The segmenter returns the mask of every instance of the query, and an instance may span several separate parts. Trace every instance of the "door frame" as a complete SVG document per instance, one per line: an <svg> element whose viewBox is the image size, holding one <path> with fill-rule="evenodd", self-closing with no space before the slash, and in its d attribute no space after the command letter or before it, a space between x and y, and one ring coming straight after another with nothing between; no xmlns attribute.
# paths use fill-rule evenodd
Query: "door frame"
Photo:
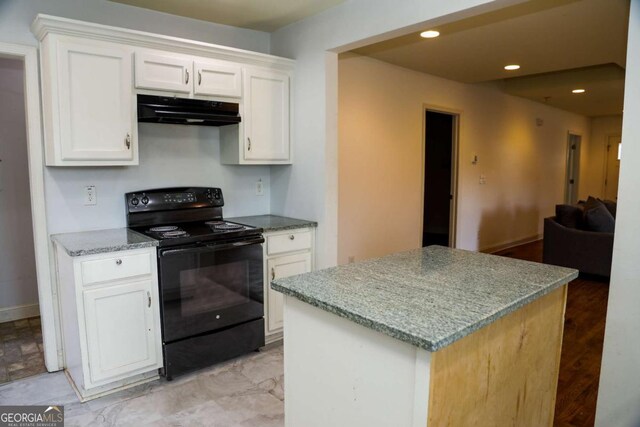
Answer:
<svg viewBox="0 0 640 427"><path fill-rule="evenodd" d="M420 197L421 203L421 209L420 242L422 242L422 235L424 231L424 221L425 165L426 139L426 114L428 111L445 114L453 116L454 120L452 148L451 188L452 194L450 210L449 227L449 247L457 248L457 225L458 191L459 159L459 151L462 115L463 111L456 109L427 103L423 103L422 111L421 170L421 193Z"/></svg>
<svg viewBox="0 0 640 427"><path fill-rule="evenodd" d="M56 371L62 368L62 353L58 351L60 340L60 332L56 318L58 314L54 287L55 279L52 274L55 270L52 254L53 248L50 242L47 224L45 198L43 141L38 62L38 50L34 47L16 44L0 42L0 57L22 60L24 67L24 87L26 128L30 190L36 272L40 314L41 318L45 365L48 371Z"/></svg>
<svg viewBox="0 0 640 427"><path fill-rule="evenodd" d="M566 134L565 176L564 179L564 203L570 204L574 202L568 200L569 196L567 189L569 168L570 154L571 150L570 146L571 142L571 136L576 136L580 138L580 142L577 148L576 156L577 156L576 168L574 173L577 177L575 184L574 182L575 187L576 197L579 201L579 188L581 157L581 152L583 137L582 133L572 130L568 130Z"/></svg>
<svg viewBox="0 0 640 427"><path fill-rule="evenodd" d="M608 170L608 154L607 149L609 142L610 137L622 137L621 132L613 132L605 134L604 141L603 149L604 149L603 169L602 184L602 188L601 192L603 199L606 194L606 185Z"/></svg>

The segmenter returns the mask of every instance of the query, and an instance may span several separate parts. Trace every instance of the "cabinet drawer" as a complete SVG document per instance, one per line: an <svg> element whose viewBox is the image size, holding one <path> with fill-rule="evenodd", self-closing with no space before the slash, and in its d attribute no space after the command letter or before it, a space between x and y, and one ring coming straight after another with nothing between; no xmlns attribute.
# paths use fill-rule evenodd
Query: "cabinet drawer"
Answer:
<svg viewBox="0 0 640 427"><path fill-rule="evenodd" d="M141 254L126 255L88 261L82 261L81 266L82 280L84 285L95 283L151 274L151 261L149 253L139 253Z"/></svg>
<svg viewBox="0 0 640 427"><path fill-rule="evenodd" d="M286 234L280 234L271 236L267 236L267 253L270 255L307 249L311 249L311 231L294 231Z"/></svg>

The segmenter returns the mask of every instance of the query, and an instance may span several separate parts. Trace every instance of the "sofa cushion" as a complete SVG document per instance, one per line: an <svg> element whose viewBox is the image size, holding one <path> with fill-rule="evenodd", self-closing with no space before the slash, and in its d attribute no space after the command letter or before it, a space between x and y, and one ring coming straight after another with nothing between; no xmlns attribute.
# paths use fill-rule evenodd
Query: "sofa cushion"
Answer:
<svg viewBox="0 0 640 427"><path fill-rule="evenodd" d="M582 208L572 205L563 205L556 205L555 211L556 213L556 221L560 224L566 227L573 228L581 228L583 225L583 216L584 214Z"/></svg>
<svg viewBox="0 0 640 427"><path fill-rule="evenodd" d="M615 219L603 203L599 202L596 204L588 205L585 210L584 217L585 229L592 231L601 232L613 233L615 228Z"/></svg>
<svg viewBox="0 0 640 427"><path fill-rule="evenodd" d="M601 201L614 218L615 220L616 216L617 206L617 202L610 200L604 199L606 200L601 200Z"/></svg>
<svg viewBox="0 0 640 427"><path fill-rule="evenodd" d="M587 209L588 210L596 207L603 204L600 200L594 197L590 196L589 196L583 206L586 213Z"/></svg>

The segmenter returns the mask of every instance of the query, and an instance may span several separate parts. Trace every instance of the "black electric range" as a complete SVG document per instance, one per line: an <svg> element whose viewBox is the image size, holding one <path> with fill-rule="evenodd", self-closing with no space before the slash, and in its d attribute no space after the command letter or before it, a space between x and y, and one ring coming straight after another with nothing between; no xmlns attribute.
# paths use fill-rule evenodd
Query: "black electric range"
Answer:
<svg viewBox="0 0 640 427"><path fill-rule="evenodd" d="M139 191L126 194L127 222L131 229L158 240L158 273L161 301L162 334L164 361L164 375L169 379L257 349L264 345L264 322L262 229L225 221L222 215L224 201L221 188L182 187Z"/></svg>

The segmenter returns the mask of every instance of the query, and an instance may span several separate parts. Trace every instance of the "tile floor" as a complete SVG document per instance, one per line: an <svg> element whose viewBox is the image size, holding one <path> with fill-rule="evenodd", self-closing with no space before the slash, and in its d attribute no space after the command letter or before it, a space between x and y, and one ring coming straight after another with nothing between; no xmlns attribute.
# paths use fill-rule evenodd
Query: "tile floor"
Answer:
<svg viewBox="0 0 640 427"><path fill-rule="evenodd" d="M80 403L62 372L48 373L0 385L0 405L47 404L65 405L65 426L148 426L269 427L284 426L283 361L283 350L281 345L272 345L257 353L253 353L196 373L177 378L169 383L163 379L84 403Z"/></svg>
<svg viewBox="0 0 640 427"><path fill-rule="evenodd" d="M16 321L0 323L0 384L35 375L46 372L43 353L41 326L39 317L34 317Z"/></svg>

